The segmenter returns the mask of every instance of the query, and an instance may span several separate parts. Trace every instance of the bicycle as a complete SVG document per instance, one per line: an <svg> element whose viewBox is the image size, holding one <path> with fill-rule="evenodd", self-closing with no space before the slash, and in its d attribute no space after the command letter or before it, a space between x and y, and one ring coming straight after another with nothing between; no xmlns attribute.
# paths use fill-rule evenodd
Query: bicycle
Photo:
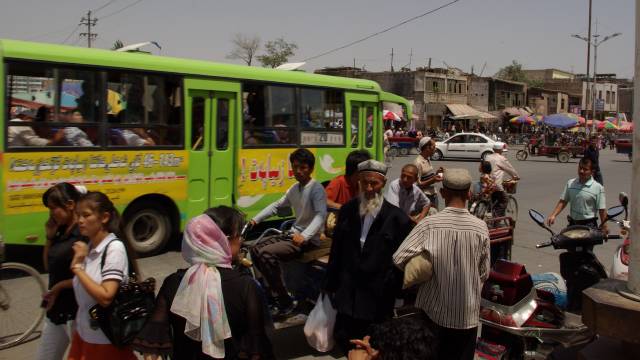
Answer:
<svg viewBox="0 0 640 360"><path fill-rule="evenodd" d="M505 191L507 199L507 204L504 215L497 215L494 210L497 205L497 201L492 201L490 195L480 196L472 201L469 209L470 213L479 218L486 221L500 216L509 217L515 220L513 225L515 228L515 222L517 220L518 212L518 204L516 198L512 195L516 193L518 180L511 180L503 181L503 187Z"/></svg>
<svg viewBox="0 0 640 360"><path fill-rule="evenodd" d="M15 346L29 339L43 320L46 310L40 306L43 296L47 290L45 284L37 270L25 264L4 261L5 250L3 241L0 237L0 350Z"/></svg>

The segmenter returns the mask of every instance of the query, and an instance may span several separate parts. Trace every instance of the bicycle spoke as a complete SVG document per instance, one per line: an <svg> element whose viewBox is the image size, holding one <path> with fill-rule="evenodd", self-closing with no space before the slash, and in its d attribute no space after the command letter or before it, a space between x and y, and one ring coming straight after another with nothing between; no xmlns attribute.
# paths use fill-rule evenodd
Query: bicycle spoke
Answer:
<svg viewBox="0 0 640 360"><path fill-rule="evenodd" d="M26 270L24 265L8 263L0 265L0 349L15 345L27 338L39 325L42 319L43 311L40 306L44 289L44 284L39 275L34 276L28 271L36 271L32 269Z"/></svg>

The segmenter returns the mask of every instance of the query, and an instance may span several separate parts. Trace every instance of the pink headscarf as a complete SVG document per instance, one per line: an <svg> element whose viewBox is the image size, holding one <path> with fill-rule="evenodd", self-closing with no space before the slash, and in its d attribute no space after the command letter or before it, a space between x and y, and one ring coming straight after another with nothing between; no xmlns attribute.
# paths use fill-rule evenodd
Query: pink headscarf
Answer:
<svg viewBox="0 0 640 360"><path fill-rule="evenodd" d="M222 291L220 274L216 267L231 268L232 256L228 238L209 216L203 214L194 218L187 224L182 245L182 253L185 260L191 265L182 279L171 307L172 312L186 319L185 335L196 341L202 341L202 352L214 358L225 358L224 340L231 337L231 333L225 309Z"/></svg>

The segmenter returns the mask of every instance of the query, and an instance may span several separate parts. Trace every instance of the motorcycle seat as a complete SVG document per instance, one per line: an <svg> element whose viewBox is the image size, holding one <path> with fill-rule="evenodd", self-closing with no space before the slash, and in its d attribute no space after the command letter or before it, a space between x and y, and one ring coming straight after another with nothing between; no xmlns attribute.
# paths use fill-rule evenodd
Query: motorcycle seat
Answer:
<svg viewBox="0 0 640 360"><path fill-rule="evenodd" d="M483 287L482 294L483 298L490 299L493 286L497 285L503 293L499 302L502 305L512 306L529 294L533 286L533 282L530 275L526 270L524 265L499 259L496 262L493 269Z"/></svg>

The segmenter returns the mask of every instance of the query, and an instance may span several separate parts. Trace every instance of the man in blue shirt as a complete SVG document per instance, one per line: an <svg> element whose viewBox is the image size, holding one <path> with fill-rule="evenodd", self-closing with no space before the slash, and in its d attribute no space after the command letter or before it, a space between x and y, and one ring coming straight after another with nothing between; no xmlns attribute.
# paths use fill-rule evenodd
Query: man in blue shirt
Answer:
<svg viewBox="0 0 640 360"><path fill-rule="evenodd" d="M578 173L578 177L568 181L558 202L555 208L547 221L550 226L554 223L557 215L569 204L570 206L570 213L568 217L569 225L585 225L597 227L597 215L603 222L606 218L606 203L604 187L593 179L594 164L592 160L588 158L582 158L579 164ZM607 232L606 222L602 227L603 231Z"/></svg>

